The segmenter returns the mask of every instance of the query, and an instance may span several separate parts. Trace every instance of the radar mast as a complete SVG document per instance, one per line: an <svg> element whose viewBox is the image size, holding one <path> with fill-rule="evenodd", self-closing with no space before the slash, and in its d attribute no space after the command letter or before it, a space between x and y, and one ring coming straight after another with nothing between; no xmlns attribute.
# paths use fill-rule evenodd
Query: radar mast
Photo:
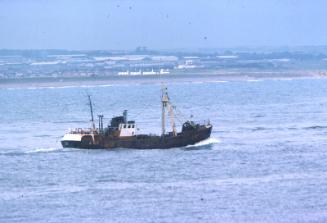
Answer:
<svg viewBox="0 0 327 223"><path fill-rule="evenodd" d="M162 136L166 135L165 134L165 130L166 118L165 112L166 108L168 109L168 113L170 118L170 124L172 128L172 132L175 137L176 135L176 127L174 117L173 107L170 102L169 99L167 88L163 86L162 89L162 100L161 98L162 106Z"/></svg>

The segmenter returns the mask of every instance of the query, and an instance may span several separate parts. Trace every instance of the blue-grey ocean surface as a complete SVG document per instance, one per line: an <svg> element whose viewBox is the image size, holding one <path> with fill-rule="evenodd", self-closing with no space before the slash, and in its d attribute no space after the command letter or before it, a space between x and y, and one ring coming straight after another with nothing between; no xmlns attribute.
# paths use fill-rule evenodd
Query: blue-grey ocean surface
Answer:
<svg viewBox="0 0 327 223"><path fill-rule="evenodd" d="M134 150L130 149L96 150L62 149L60 139L68 128L90 126L86 94L92 94L96 114L104 113L107 122L115 115L120 115L124 109L129 109L129 119L135 119L141 133L160 133L160 84L142 84L134 83L99 86L9 89L0 89L0 222L143 222L178 222L182 223L203 222L327 222L327 79L316 79L288 80L193 82L167 84L172 101L184 115L179 117L182 121L193 115L194 120L210 119L214 127L211 139L194 146L164 150Z"/></svg>

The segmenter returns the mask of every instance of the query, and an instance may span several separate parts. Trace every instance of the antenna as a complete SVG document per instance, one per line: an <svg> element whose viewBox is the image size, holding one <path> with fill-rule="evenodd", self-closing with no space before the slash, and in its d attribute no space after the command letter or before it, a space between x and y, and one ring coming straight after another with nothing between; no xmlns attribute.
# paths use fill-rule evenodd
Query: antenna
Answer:
<svg viewBox="0 0 327 223"><path fill-rule="evenodd" d="M103 117L105 116L101 115L98 115L99 121L99 132L102 133L103 133Z"/></svg>

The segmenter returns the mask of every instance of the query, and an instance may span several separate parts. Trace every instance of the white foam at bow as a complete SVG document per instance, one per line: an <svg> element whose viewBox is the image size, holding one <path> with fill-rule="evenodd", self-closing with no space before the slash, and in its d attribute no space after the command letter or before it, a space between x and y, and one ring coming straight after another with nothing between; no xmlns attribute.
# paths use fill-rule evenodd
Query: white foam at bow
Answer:
<svg viewBox="0 0 327 223"><path fill-rule="evenodd" d="M196 144L187 146L188 147L192 147L203 146L212 144L216 144L222 142L218 139L214 138L210 138L205 140L204 140L197 143Z"/></svg>

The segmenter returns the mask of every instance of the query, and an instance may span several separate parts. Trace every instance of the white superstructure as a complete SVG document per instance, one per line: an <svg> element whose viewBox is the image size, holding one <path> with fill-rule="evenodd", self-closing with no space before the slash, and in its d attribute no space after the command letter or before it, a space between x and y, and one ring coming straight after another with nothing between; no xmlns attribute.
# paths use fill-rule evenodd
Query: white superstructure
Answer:
<svg viewBox="0 0 327 223"><path fill-rule="evenodd" d="M123 123L119 124L120 135L118 136L122 137L126 137L133 136L136 134L136 127L135 123Z"/></svg>
<svg viewBox="0 0 327 223"><path fill-rule="evenodd" d="M82 137L84 134L78 133L68 133L64 135L62 139L62 141L81 141Z"/></svg>

